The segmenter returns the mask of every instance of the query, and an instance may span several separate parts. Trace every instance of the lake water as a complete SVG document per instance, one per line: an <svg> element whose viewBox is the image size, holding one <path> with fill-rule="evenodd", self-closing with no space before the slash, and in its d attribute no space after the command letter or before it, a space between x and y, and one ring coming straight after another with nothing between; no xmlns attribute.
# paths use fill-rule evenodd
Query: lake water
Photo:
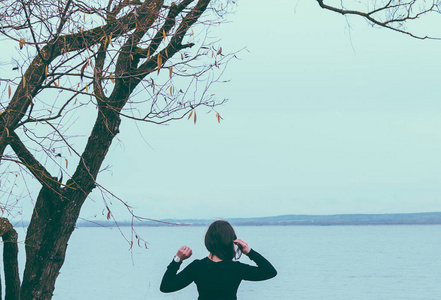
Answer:
<svg viewBox="0 0 441 300"><path fill-rule="evenodd" d="M242 282L238 292L238 299L243 300L283 299L316 300L330 299L337 300L406 300L430 300L441 299L441 226L301 226L263 227L236 227L236 233L270 261L279 272L274 279L262 282ZM168 294L159 293L159 285L166 267L180 246L187 245L193 249L193 258L201 258L207 255L203 242L206 227L143 227L136 230L148 243L148 250L135 246L131 252L117 228L79 228L74 233L68 247L67 259L58 278L53 300L78 299L197 299L197 292L194 284L179 292ZM241 262L252 263L246 256L242 256ZM21 263L24 258L24 249L20 249ZM182 266L189 265L187 261Z"/></svg>

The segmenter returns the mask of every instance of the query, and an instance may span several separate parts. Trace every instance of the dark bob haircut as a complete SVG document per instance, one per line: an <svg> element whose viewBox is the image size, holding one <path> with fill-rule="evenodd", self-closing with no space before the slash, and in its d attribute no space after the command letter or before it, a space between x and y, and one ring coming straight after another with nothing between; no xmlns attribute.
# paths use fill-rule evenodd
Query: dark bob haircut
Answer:
<svg viewBox="0 0 441 300"><path fill-rule="evenodd" d="M238 239L233 228L227 221L219 220L212 223L209 227L206 233L205 238L205 245L208 251L223 260L232 260L236 255L233 240Z"/></svg>

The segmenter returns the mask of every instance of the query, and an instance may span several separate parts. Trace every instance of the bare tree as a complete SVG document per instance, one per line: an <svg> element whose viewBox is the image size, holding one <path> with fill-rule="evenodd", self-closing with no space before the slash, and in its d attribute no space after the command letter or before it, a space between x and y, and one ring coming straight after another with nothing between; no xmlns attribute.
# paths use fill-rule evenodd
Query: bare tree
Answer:
<svg viewBox="0 0 441 300"><path fill-rule="evenodd" d="M25 240L26 250L26 263L22 282L18 279L16 241L18 235L5 217L0 219L0 232L3 238L5 251L6 299L51 299L55 282L65 258L67 243L73 231L83 204L92 190L98 186L97 177L109 147L119 132L121 118L130 118L138 121L161 124L190 115L196 123L197 108L209 107L220 122L220 116L215 109L221 102L208 92L210 85L219 81L222 69L231 56L223 54L220 46L210 43L205 34L211 25L218 23L228 1L202 0L105 0L84 1L78 0L0 0L0 43L7 48L13 43L17 49L10 75L0 77L0 89L2 96L0 102L0 159L1 211L6 214L17 205L10 201L17 175L27 171L41 186L35 204ZM373 24L423 39L438 37L414 33L407 25L426 16L439 15L439 2L387 0L383 1L334 1L316 0L321 7L345 15L358 15ZM91 130L83 142L80 135L85 133L80 124L91 124Z"/></svg>
<svg viewBox="0 0 441 300"><path fill-rule="evenodd" d="M16 249L12 247L17 236L8 219L2 218L1 231L5 244L6 299L51 299L55 282L65 258L67 243L78 219L81 207L90 193L98 184L96 180L107 152L119 129L122 117L159 124L182 118L189 113L196 123L196 112L199 107L210 107L219 122L221 117L214 108L222 102L209 93L210 85L219 81L224 66L231 56L222 54L222 48L206 38L206 33L213 24L219 23L227 3L205 0L182 0L173 2L160 0L99 0L91 1L67 0L63 1L1 0L0 5L1 43L6 46L12 43L17 47L10 77L2 76L0 83L3 92L0 104L0 147L2 190L2 212L10 211L8 196L12 193L4 188L14 174L14 164L19 166L19 172L27 171L41 186L35 204L25 240L26 264L21 285L18 278ZM84 134L84 126L79 129L77 124L90 123L92 130L83 143L77 134ZM62 148L70 154L62 154Z"/></svg>

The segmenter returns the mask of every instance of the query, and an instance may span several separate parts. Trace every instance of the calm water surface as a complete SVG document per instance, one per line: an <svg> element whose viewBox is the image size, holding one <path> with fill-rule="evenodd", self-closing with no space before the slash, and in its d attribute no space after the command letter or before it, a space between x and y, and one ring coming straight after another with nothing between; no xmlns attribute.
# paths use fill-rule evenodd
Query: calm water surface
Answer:
<svg viewBox="0 0 441 300"><path fill-rule="evenodd" d="M285 299L316 300L332 299L337 300L396 300L432 300L441 299L441 226L366 226L264 227L236 227L237 234L273 263L278 271L278 277L262 282L242 282L237 296L241 300ZM194 284L181 291L170 294L159 293L159 284L166 267L180 246L184 244L193 248L193 258L201 258L207 255L203 242L206 227L145 227L138 229L138 233L149 242L149 249L134 247L132 253L117 229L95 228L81 228L75 231L69 244L67 258L57 282L54 300L75 299L197 299L197 292ZM244 255L240 260L245 263L253 263ZM24 250L20 249L22 262ZM184 267L190 262L184 262Z"/></svg>

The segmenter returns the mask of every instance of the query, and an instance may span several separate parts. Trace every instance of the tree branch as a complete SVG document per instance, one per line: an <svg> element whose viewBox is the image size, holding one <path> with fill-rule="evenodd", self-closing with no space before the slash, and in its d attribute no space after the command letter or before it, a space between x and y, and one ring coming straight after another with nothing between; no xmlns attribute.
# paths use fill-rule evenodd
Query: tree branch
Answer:
<svg viewBox="0 0 441 300"><path fill-rule="evenodd" d="M139 57L134 57L137 45L139 41L155 21L158 15L164 0L154 0L149 3L146 2L137 10L138 18L136 29L127 40L121 49L115 68L115 74L118 79L117 80L112 94L109 98L115 98L115 95L119 93L119 90L123 89L127 82L121 80L131 69L136 68L137 62L139 61Z"/></svg>
<svg viewBox="0 0 441 300"><path fill-rule="evenodd" d="M41 57L37 55L31 63L23 77L7 108L0 117L0 156L2 155L7 144L5 141L9 132L13 131L18 123L24 115L43 82L45 78L45 68L57 57L62 54L62 49L66 52L76 51L96 44L100 42L103 36L108 36L112 33L114 38L117 38L123 34L128 32L135 28L137 23L135 13L131 12L114 21L107 24L102 27L100 26L87 31L64 36L63 39L56 37L55 40L49 43L41 49ZM147 6L146 1L143 5Z"/></svg>
<svg viewBox="0 0 441 300"><path fill-rule="evenodd" d="M440 40L441 38L437 37L417 35L409 31L395 27L389 24L397 23L404 26L405 21L414 20L427 13L434 12L435 4L433 4L429 9L424 9L420 12L412 16L410 15L414 1L407 3L400 3L396 5L391 5L392 1L389 1L386 5L368 12L364 12L356 10L348 10L343 8L339 8L325 4L323 0L317 0L320 7L343 15L356 15L364 18L373 24L410 36L414 38L423 40L425 39ZM400 18L392 18L388 20L384 21L380 21L379 19L375 18L374 14L382 11L401 7L407 10L407 16Z"/></svg>
<svg viewBox="0 0 441 300"><path fill-rule="evenodd" d="M57 179L51 176L51 175L42 164L39 163L37 159L33 156L22 142L18 136L15 132L11 132L8 140L9 144L12 148L20 160L42 185L49 187L55 187L58 183Z"/></svg>

